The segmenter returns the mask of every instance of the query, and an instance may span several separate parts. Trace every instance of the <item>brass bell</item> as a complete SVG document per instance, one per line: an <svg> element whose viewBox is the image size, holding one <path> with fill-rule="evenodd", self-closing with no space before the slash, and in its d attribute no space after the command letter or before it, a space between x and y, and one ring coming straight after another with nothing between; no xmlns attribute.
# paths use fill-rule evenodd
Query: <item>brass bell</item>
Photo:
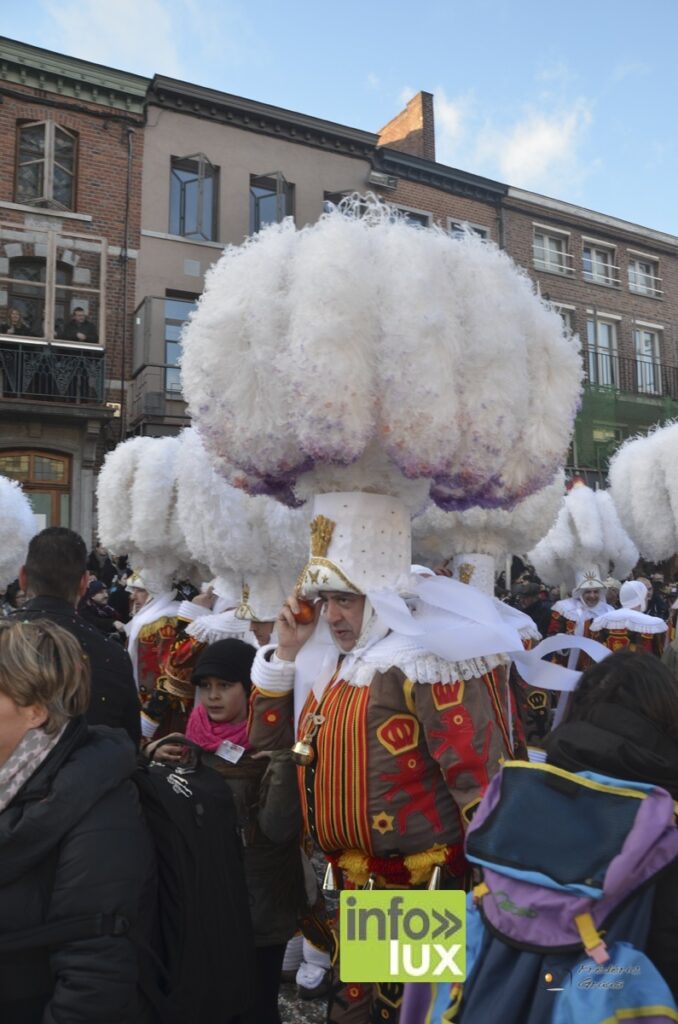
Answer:
<svg viewBox="0 0 678 1024"><path fill-rule="evenodd" d="M324 875L322 885L322 891L329 892L338 891L340 887L334 865L330 862L328 862Z"/></svg>
<svg viewBox="0 0 678 1024"><path fill-rule="evenodd" d="M297 765L306 766L312 764L315 758L315 752L311 743L305 740L298 740L293 746L291 752L291 758Z"/></svg>
<svg viewBox="0 0 678 1024"><path fill-rule="evenodd" d="M370 891L375 889L375 874L370 874L368 879L363 888L364 890L368 890Z"/></svg>
<svg viewBox="0 0 678 1024"><path fill-rule="evenodd" d="M429 891L440 890L442 873L439 865L435 865L433 869L427 888Z"/></svg>

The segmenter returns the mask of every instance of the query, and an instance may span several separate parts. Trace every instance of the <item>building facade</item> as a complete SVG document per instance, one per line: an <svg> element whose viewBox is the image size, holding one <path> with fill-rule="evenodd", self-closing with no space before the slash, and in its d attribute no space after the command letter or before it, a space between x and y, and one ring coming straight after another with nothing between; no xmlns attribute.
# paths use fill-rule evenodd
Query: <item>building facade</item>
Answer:
<svg viewBox="0 0 678 1024"><path fill-rule="evenodd" d="M81 532L89 544L94 534L94 475L106 448L124 435L125 390L121 383L129 376L136 259L139 245L144 98L149 80L0 38L0 452L0 472L23 482L41 525L67 525Z"/></svg>

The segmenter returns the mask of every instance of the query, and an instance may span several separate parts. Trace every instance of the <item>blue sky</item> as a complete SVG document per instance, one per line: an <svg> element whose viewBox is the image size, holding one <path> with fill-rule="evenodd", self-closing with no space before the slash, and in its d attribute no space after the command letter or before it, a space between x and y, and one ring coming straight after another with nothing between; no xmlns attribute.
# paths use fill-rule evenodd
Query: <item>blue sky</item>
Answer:
<svg viewBox="0 0 678 1024"><path fill-rule="evenodd" d="M44 47L146 75L157 72L376 132L420 88L435 93L439 161L678 235L678 50L678 0L659 0L644 6L633 0L465 0L370 0L326 4L300 0L29 0L18 5L3 1L1 33Z"/></svg>

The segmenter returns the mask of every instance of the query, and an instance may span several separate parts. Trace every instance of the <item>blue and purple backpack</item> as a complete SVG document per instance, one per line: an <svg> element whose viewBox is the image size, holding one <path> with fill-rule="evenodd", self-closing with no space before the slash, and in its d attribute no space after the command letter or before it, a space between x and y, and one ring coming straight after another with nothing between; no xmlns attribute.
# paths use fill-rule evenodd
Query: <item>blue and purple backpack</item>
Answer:
<svg viewBox="0 0 678 1024"><path fill-rule="evenodd" d="M678 1009L667 983L643 951L647 945L657 877L678 857L678 833L672 796L657 786L618 780L588 772L573 774L551 765L509 761L494 778L467 832L466 851L468 860L482 869L482 881L469 893L467 928L467 981L462 985L407 984L399 1024L663 1024L678 1022Z"/></svg>

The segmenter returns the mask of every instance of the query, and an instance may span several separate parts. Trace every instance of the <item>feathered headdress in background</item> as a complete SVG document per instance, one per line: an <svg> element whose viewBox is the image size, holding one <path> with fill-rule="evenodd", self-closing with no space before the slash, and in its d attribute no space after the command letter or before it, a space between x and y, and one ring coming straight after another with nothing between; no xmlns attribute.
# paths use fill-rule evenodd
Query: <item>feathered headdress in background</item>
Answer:
<svg viewBox="0 0 678 1024"><path fill-rule="evenodd" d="M656 562L675 556L678 551L678 422L658 428L648 435L630 439L623 444L610 462L609 473L610 490L622 522L644 558Z"/></svg>
<svg viewBox="0 0 678 1024"><path fill-rule="evenodd" d="M564 472L560 469L551 484L519 503L511 511L474 508L461 512L446 513L435 507L430 507L420 516L414 518L412 524L413 555L416 561L422 560L432 565L458 554L477 553L489 555L496 559L509 554L522 555L546 535L554 523L563 500L565 488Z"/></svg>
<svg viewBox="0 0 678 1024"><path fill-rule="evenodd" d="M179 437L141 437L123 442L107 455L99 475L97 489L98 531L102 542L114 552L127 554L131 564L140 572L153 594L168 589L173 579L192 576L194 567L180 524L176 504L178 455L181 443Z"/></svg>
<svg viewBox="0 0 678 1024"><path fill-rule="evenodd" d="M206 289L183 337L182 381L194 424L220 471L237 486L294 504L314 493L363 490L394 495L417 507L431 497L442 509L507 508L547 485L564 459L578 402L582 369L576 342L564 330L560 316L538 297L530 280L498 247L470 236L456 240L439 229L415 230L385 205L369 198L324 215L317 223L297 230L290 220L266 229L241 246L228 248L206 278Z"/></svg>
<svg viewBox="0 0 678 1024"><path fill-rule="evenodd" d="M603 579L611 573L623 580L632 570L640 557L637 549L623 527L613 501L606 491L595 491L578 481L566 495L554 526L527 556L541 579L550 586L564 583L571 590L576 584L576 573L594 566L601 571Z"/></svg>
<svg viewBox="0 0 678 1024"><path fill-rule="evenodd" d="M260 582L264 576L274 575L280 578L282 590L277 601L276 614L285 596L306 561L308 541L308 516L304 511L287 509L267 497L251 497L243 491L232 487L216 472L197 431L190 429L183 432L178 459L178 485L177 504L182 531L193 558L206 564L215 580L214 589L218 595L235 594L241 600L242 582L246 577L254 605L256 591L261 589L254 577Z"/></svg>
<svg viewBox="0 0 678 1024"><path fill-rule="evenodd" d="M16 578L21 567L25 563L29 541L37 531L35 518L29 501L18 483L0 475L0 589L4 591Z"/></svg>

